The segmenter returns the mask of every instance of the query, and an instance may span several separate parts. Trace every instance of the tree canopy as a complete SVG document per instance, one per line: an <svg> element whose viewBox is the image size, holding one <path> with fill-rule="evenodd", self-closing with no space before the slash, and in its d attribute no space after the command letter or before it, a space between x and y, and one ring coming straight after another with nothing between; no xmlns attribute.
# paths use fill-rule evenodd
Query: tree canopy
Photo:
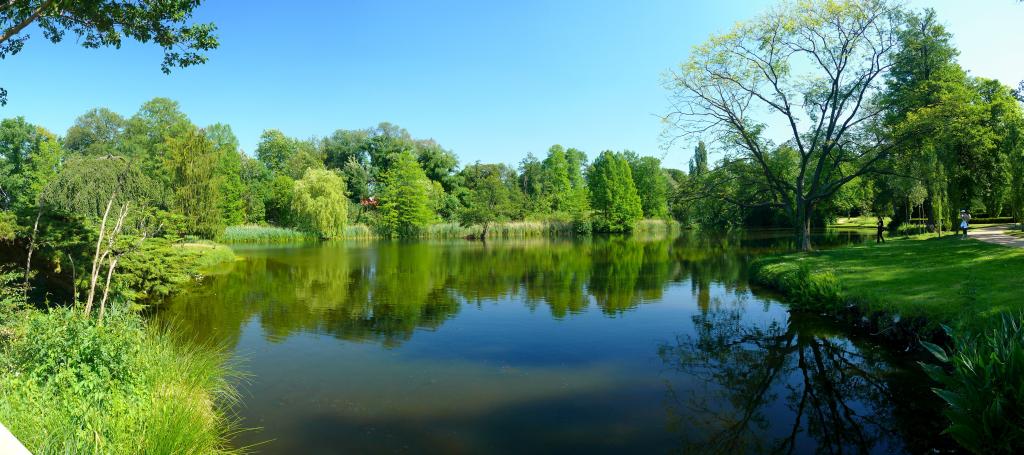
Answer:
<svg viewBox="0 0 1024 455"><path fill-rule="evenodd" d="M69 34L74 35L79 44L87 48L112 47L119 48L125 38L144 43L154 43L163 49L164 53L161 70L167 74L175 67L186 67L207 62L206 52L219 46L214 32L216 28L213 23L194 24L189 21L201 0L12 0L0 5L0 60L19 53L30 36L24 30L34 22L40 28L45 38L54 43L60 42ZM7 91L0 88L0 105L6 104Z"/></svg>

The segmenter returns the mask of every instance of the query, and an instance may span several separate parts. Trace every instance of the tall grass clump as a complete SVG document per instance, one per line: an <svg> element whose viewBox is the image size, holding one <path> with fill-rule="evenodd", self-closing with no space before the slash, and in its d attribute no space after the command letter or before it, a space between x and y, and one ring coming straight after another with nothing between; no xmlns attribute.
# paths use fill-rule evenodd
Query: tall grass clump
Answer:
<svg viewBox="0 0 1024 455"><path fill-rule="evenodd" d="M678 232L680 228L680 225L677 221L669 219L644 219L635 223L633 227L633 233L643 235L666 235Z"/></svg>
<svg viewBox="0 0 1024 455"><path fill-rule="evenodd" d="M375 236L372 230L367 225L361 224L355 224L353 225L347 225L344 230L343 238L348 239L365 239L374 238Z"/></svg>
<svg viewBox="0 0 1024 455"><path fill-rule="evenodd" d="M34 454L135 454L196 453L213 454L234 452L227 440L235 424L225 411L235 402L235 393L229 381L231 375L222 352L183 346L172 341L166 333L145 326L139 315L123 311L113 313L101 324L73 309L54 309L47 311L21 310L0 341L0 365L5 373L0 378L0 420Z"/></svg>
<svg viewBox="0 0 1024 455"><path fill-rule="evenodd" d="M227 227L222 235L220 240L225 243L232 244L265 244L296 243L315 240L316 236L300 231L294 229L271 226L247 225Z"/></svg>
<svg viewBox="0 0 1024 455"><path fill-rule="evenodd" d="M993 326L977 332L963 331L958 334L946 328L953 342L950 351L931 343L921 342L941 364L939 366L921 363L928 374L942 386L932 390L948 404L945 414L951 422L946 431L960 444L974 453L1021 453L1024 449L1024 313L1011 314L1007 313Z"/></svg>

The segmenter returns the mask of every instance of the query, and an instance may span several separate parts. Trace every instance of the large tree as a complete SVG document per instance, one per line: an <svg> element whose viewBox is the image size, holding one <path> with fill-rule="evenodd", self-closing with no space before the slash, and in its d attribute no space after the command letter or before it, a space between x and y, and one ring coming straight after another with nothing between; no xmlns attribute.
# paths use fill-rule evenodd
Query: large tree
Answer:
<svg viewBox="0 0 1024 455"><path fill-rule="evenodd" d="M391 159L392 163L388 171L384 173L379 197L381 217L379 227L384 235L394 237L414 237L419 235L421 229L437 218L431 209L431 200L432 184L420 166L412 152L396 153Z"/></svg>
<svg viewBox="0 0 1024 455"><path fill-rule="evenodd" d="M166 171L169 176L173 190L171 204L174 212L183 216L189 233L211 238L218 236L223 228L221 185L221 178L218 174L218 150L202 130L193 128L184 134L168 141L168 156L166 162Z"/></svg>
<svg viewBox="0 0 1024 455"><path fill-rule="evenodd" d="M668 193L668 178L661 168L661 160L651 156L640 156L633 152L627 152L625 155L631 169L632 177L640 197L644 216L648 218L665 218L668 213L667 197Z"/></svg>
<svg viewBox="0 0 1024 455"><path fill-rule="evenodd" d="M892 64L891 55L896 48L900 11L887 0L815 0L782 4L754 20L737 24L730 32L714 36L692 50L690 58L665 81L674 96L673 109L666 118L677 127L675 137L713 137L736 159L750 161L761 170L771 190L752 204L783 208L796 225L801 249L811 249L810 228L815 206L836 193L843 185L868 172L894 150L891 142L881 140L872 127L884 111L871 101ZM783 142L798 152L798 171L793 178L784 178L771 170L768 155L780 145L771 139L772 126L782 124Z"/></svg>
<svg viewBox="0 0 1024 455"><path fill-rule="evenodd" d="M513 194L516 188L516 180L508 181L504 178L514 174L502 164L482 164L478 163L464 167L461 173L465 183L466 190L463 195L462 201L463 207L459 213L460 224L467 226L478 225L482 226L481 240L486 241L490 224L511 218L515 211Z"/></svg>
<svg viewBox="0 0 1024 455"><path fill-rule="evenodd" d="M125 37L144 43L152 42L165 50L161 70L167 74L175 67L184 67L204 63L207 59L204 53L218 46L213 23L189 24L193 11L201 4L200 0L10 0L0 2L0 59L17 54L29 38L26 28L34 23L40 28L44 37L54 43L60 42L69 33L75 36L78 43L87 48L112 47L119 48ZM6 104L7 92L0 87L0 105Z"/></svg>
<svg viewBox="0 0 1024 455"><path fill-rule="evenodd" d="M622 154L609 151L605 151L596 158L587 175L591 198L591 206L595 212L593 217L594 229L601 232L628 232L632 230L634 223L642 218L643 214L641 202L631 174L630 166Z"/></svg>

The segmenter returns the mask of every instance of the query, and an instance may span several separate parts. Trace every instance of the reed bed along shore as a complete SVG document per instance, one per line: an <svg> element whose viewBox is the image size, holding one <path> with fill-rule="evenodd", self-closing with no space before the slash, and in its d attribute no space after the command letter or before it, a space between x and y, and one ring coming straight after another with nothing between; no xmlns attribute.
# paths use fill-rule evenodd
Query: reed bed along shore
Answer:
<svg viewBox="0 0 1024 455"><path fill-rule="evenodd" d="M579 225L571 221L559 220L528 220L494 223L489 226L487 235L488 239L516 239L563 236L588 235L585 231L581 234ZM281 244L317 241L317 236L294 229L273 226L241 225L228 227L219 240L227 244ZM436 240L453 239L480 238L484 230L482 225L465 226L457 223L436 223L422 229L419 238ZM680 224L674 220L646 219L636 223L633 232L639 235L652 235L669 234L680 231ZM382 237L371 227L363 224L347 225L342 240L369 239L377 239Z"/></svg>

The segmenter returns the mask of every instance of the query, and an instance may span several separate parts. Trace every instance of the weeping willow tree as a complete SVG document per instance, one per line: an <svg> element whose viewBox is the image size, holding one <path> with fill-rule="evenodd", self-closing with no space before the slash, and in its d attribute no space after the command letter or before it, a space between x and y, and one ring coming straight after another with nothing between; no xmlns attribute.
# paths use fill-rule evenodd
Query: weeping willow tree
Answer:
<svg viewBox="0 0 1024 455"><path fill-rule="evenodd" d="M346 196L346 184L342 177L333 171L321 169L307 169L304 176L295 183L292 203L293 217L302 229L308 232L314 233L325 239L339 238L343 236L347 218L347 207L349 202Z"/></svg>
<svg viewBox="0 0 1024 455"><path fill-rule="evenodd" d="M164 165L170 179L173 193L171 204L172 211L184 217L186 230L190 233L212 239L223 230L223 218L221 214L221 175L216 171L219 164L219 155L213 144L201 129L191 128L180 136L168 138L167 143L168 152Z"/></svg>
<svg viewBox="0 0 1024 455"><path fill-rule="evenodd" d="M59 173L42 192L43 204L57 211L96 220L102 218L108 201L113 197L113 205L118 206L130 203L136 206L147 206L157 197L160 191L159 185L143 172L137 163L121 156L77 156L69 158L63 165Z"/></svg>

